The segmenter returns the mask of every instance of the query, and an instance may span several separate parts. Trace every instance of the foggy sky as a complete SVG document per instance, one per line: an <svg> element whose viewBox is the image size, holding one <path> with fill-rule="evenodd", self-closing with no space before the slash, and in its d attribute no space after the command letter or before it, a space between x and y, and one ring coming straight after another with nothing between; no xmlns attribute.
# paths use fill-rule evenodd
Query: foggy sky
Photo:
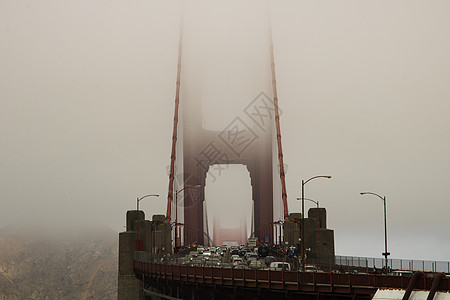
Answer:
<svg viewBox="0 0 450 300"><path fill-rule="evenodd" d="M270 2L279 98L282 111L281 126L287 184L289 212L299 212L300 182L316 175L333 175L331 180L312 180L305 188L305 197L317 200L327 209L329 228L334 229L336 254L377 257L384 251L382 202L376 197L358 195L363 191L374 192L387 197L389 250L393 258L450 260L449 221L450 133L450 56L450 3L446 1L281 1ZM136 197L151 193L160 193L160 198L147 198L139 204L148 217L155 213L165 214L167 197L176 73L178 38L182 6L181 1L127 1L107 0L85 1L24 1L2 0L0 4L0 226L27 219L40 223L103 223L118 231L123 231L126 210L136 208ZM249 197L248 175L241 169L234 174L221 176L207 190L208 209L218 210L226 198L228 207L241 205L231 203L229 190ZM230 28L245 19L239 12L241 2L248 8L259 1L228 1L230 6L222 12L230 15ZM247 51L234 44L215 48L216 53L205 53L205 57L241 55ZM207 7L219 2L186 1L187 10L208 17ZM210 121L221 115L210 103L203 112ZM220 32L210 36L212 44L220 45ZM262 9L258 6L248 22ZM221 72L210 79L226 76ZM194 36L187 43L197 43ZM197 70L191 65L189 72Z"/></svg>

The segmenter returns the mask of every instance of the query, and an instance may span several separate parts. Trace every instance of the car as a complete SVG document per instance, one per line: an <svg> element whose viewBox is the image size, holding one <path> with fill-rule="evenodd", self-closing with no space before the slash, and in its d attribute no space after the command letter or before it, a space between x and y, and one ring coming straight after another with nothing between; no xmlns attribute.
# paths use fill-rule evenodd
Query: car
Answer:
<svg viewBox="0 0 450 300"><path fill-rule="evenodd" d="M230 253L232 254L230 255L238 255L239 253L239 249L237 248L232 248Z"/></svg>
<svg viewBox="0 0 450 300"><path fill-rule="evenodd" d="M177 260L177 261L179 264L184 265L190 263L191 259L188 257L182 257Z"/></svg>
<svg viewBox="0 0 450 300"><path fill-rule="evenodd" d="M267 256L266 257L264 261L265 265L269 267L271 263L276 261L276 258L273 256L269 256L271 255Z"/></svg>
<svg viewBox="0 0 450 300"><path fill-rule="evenodd" d="M211 258L205 262L205 266L210 267L221 267L222 265L221 261L217 258Z"/></svg>
<svg viewBox="0 0 450 300"><path fill-rule="evenodd" d="M205 261L199 257L197 258L196 258L189 263L189 265L194 266L204 266Z"/></svg>
<svg viewBox="0 0 450 300"><path fill-rule="evenodd" d="M291 269L290 264L286 262L272 262L270 265L270 270L285 270L290 271Z"/></svg>
<svg viewBox="0 0 450 300"><path fill-rule="evenodd" d="M197 251L190 251L189 256L193 257L197 257L199 254L199 252Z"/></svg>
<svg viewBox="0 0 450 300"><path fill-rule="evenodd" d="M246 260L249 262L253 261L258 260L258 255L254 253L250 252L249 251L246 255Z"/></svg>
<svg viewBox="0 0 450 300"><path fill-rule="evenodd" d="M305 265L305 271L309 272L313 272L317 270L316 266L314 265Z"/></svg>
<svg viewBox="0 0 450 300"><path fill-rule="evenodd" d="M254 260L250 262L249 267L255 269L259 269L263 267L262 263L258 260Z"/></svg>
<svg viewBox="0 0 450 300"><path fill-rule="evenodd" d="M242 259L238 257L237 259L236 257L233 261L233 266L235 266L245 264Z"/></svg>
<svg viewBox="0 0 450 300"><path fill-rule="evenodd" d="M248 266L244 263L238 263L240 264L234 265L234 263L232 267L235 269L246 269L247 267Z"/></svg>
<svg viewBox="0 0 450 300"><path fill-rule="evenodd" d="M408 270L396 270L391 273L391 274L395 276L412 276L413 274L413 272Z"/></svg>
<svg viewBox="0 0 450 300"><path fill-rule="evenodd" d="M235 261L233 260L238 259L243 260L238 256L240 255L238 255L234 254L236 255L231 255L231 259L230 257L231 261Z"/></svg>
<svg viewBox="0 0 450 300"><path fill-rule="evenodd" d="M204 266L207 267L220 267L220 263L218 263L214 261L206 261Z"/></svg>
<svg viewBox="0 0 450 300"><path fill-rule="evenodd" d="M202 254L205 250L205 248L203 247L198 247L197 250L199 254Z"/></svg>

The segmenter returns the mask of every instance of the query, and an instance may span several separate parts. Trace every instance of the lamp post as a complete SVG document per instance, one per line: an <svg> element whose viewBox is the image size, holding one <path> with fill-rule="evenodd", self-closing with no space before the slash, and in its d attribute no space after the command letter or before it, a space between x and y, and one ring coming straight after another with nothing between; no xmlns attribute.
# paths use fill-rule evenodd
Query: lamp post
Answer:
<svg viewBox="0 0 450 300"><path fill-rule="evenodd" d="M178 190L176 191L175 198L175 204L176 208L175 215L176 213L175 224L175 249L177 249L178 231L178 194L183 191L191 188L195 188L197 189L201 188L201 185L197 184L199 185L191 186L186 186L182 189L178 191Z"/></svg>
<svg viewBox="0 0 450 300"><path fill-rule="evenodd" d="M135 246L135 250L138 251L142 251L143 249L143 244L140 239L139 234L139 201L143 200L144 198L151 197L159 197L159 195L157 194L149 194L139 198L138 196L137 201L137 212L136 210L137 216L137 236Z"/></svg>
<svg viewBox="0 0 450 300"><path fill-rule="evenodd" d="M305 265L305 248L304 225L304 199L305 201L304 192L304 186L310 181L314 179L321 178L325 178L329 179L332 177L328 175L318 175L320 176L315 176L310 178L307 180L306 181L302 180L302 197L301 195L302 201L302 221L301 228L302 226L301 239L302 249L301 253L302 257L302 271L304 271Z"/></svg>
<svg viewBox="0 0 450 300"><path fill-rule="evenodd" d="M320 216L317 223L317 248L318 260L317 264L319 268L320 266L320 230ZM319 208L319 203L318 199L317 201L312 199L304 198L304 200L310 201L316 204L316 208ZM303 198L297 198L297 200L301 200Z"/></svg>
<svg viewBox="0 0 450 300"><path fill-rule="evenodd" d="M386 275L388 272L388 257L390 254L387 249L387 227L386 208L386 198L384 195L383 197L375 193L371 192L363 192L359 193L362 195L366 195L368 194L373 195L378 197L383 201L384 209L384 232L385 246L385 250L382 254L385 258L385 269Z"/></svg>

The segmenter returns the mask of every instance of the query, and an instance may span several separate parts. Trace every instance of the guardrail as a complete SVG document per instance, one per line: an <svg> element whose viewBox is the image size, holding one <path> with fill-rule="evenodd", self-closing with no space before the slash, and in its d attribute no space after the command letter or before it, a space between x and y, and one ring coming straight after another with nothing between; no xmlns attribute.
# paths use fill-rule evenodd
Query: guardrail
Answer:
<svg viewBox="0 0 450 300"><path fill-rule="evenodd" d="M431 272L435 272L450 273L450 262L438 261L412 260L404 259L388 259L388 268L392 270L402 270L414 272L418 271ZM350 267L359 268L384 269L385 262L384 258L353 257L351 256L335 256L335 261L336 265L342 266L345 271L351 271Z"/></svg>
<svg viewBox="0 0 450 300"><path fill-rule="evenodd" d="M353 256L334 256L334 260L332 257L323 258L322 261L334 261L334 264L328 263L321 263L319 267L314 259L307 259L306 263L317 267L318 269L329 272L335 271L344 272L383 273L385 261L384 258L354 257ZM418 271L450 274L450 262L440 261L412 260L408 259L388 259L388 267L391 271L398 270L416 272ZM153 257L145 252L136 251L134 258L137 260L147 262L161 262L161 258L160 256L153 255ZM269 255L274 255L281 261L285 261L290 263L293 270L298 270L299 265L298 258L289 258L279 253L275 253L275 251L271 251ZM163 260L167 259L169 263L177 263L177 258L181 256L173 255L162 258Z"/></svg>

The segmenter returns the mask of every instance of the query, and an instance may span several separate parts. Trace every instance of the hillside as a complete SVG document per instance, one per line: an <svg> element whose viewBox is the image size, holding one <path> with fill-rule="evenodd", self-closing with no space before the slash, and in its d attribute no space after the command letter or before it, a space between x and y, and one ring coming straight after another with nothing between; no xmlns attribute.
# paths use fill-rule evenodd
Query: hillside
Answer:
<svg viewBox="0 0 450 300"><path fill-rule="evenodd" d="M45 229L31 229L15 226L8 226L0 230L0 299L16 300L33 299L117 299L117 261L118 233L104 228L81 227L60 229L56 231L49 227Z"/></svg>

